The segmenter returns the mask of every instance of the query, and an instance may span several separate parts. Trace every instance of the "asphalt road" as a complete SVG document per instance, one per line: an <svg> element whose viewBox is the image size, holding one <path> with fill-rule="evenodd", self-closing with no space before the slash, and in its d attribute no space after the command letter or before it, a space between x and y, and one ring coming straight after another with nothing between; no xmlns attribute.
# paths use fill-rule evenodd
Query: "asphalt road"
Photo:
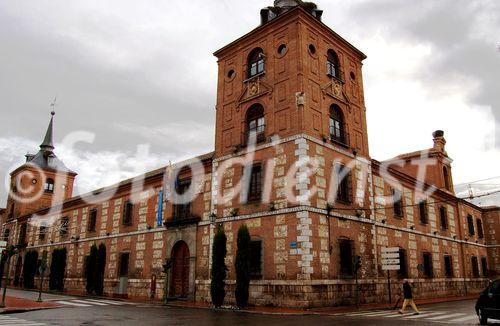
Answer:
<svg viewBox="0 0 500 326"><path fill-rule="evenodd" d="M441 324L462 325L478 325L478 321L474 311L474 300L447 303L443 303L419 307L421 311L420 315L414 315L409 311L403 316L394 311L388 311L384 310L341 314L330 316L290 316L262 315L228 311L216 311L200 309L188 309L168 307L158 305L130 304L119 303L107 300L91 300L65 297L66 300L57 300L65 303L63 308L35 311L27 313L4 315L0 315L0 325L36 326L51 325L62 325L66 326L79 325L117 325L124 326L131 325L135 326L158 325L187 325L191 326L206 325L253 325L298 325L302 326L307 325L319 326L324 325L437 325Z"/></svg>

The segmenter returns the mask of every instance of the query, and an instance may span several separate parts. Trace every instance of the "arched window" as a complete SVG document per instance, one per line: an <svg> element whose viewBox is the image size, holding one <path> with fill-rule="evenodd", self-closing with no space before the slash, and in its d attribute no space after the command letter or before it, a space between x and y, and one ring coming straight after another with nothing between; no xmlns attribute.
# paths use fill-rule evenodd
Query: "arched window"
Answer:
<svg viewBox="0 0 500 326"><path fill-rule="evenodd" d="M338 78L340 79L341 78L340 69L340 62L338 56L335 51L331 50L328 50L327 55L327 74L332 77Z"/></svg>
<svg viewBox="0 0 500 326"><path fill-rule="evenodd" d="M256 137L256 142L260 142L265 140L265 127L264 108L259 104L255 104L248 109L246 117L247 139L252 137Z"/></svg>
<svg viewBox="0 0 500 326"><path fill-rule="evenodd" d="M340 107L336 105L332 105L330 108L330 123L329 121L330 135L332 141L338 142L342 144L347 144L347 140L345 130L344 116Z"/></svg>
<svg viewBox="0 0 500 326"><path fill-rule="evenodd" d="M54 192L54 180L50 178L48 178L45 183L44 188L45 192L49 192L52 193Z"/></svg>
<svg viewBox="0 0 500 326"><path fill-rule="evenodd" d="M443 166L443 174L445 189L450 190L451 190L451 184L448 169L446 166Z"/></svg>
<svg viewBox="0 0 500 326"><path fill-rule="evenodd" d="M265 68L265 59L263 51L261 48L255 48L250 54L248 58L248 78L251 78L255 76L263 73Z"/></svg>

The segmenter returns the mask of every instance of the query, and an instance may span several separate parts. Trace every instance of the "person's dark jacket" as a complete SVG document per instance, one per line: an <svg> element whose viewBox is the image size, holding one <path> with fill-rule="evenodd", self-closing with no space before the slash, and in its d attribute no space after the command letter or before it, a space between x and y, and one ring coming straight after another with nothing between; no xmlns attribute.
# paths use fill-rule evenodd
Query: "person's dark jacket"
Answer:
<svg viewBox="0 0 500 326"><path fill-rule="evenodd" d="M403 286L403 290L404 298L407 299L412 299L413 297L412 293L412 289L409 283L404 283Z"/></svg>

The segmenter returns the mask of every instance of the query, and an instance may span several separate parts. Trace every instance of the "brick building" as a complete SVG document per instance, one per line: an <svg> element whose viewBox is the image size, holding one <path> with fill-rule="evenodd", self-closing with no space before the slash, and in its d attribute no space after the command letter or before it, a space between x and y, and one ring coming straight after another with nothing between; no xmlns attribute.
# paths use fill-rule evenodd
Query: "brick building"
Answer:
<svg viewBox="0 0 500 326"><path fill-rule="evenodd" d="M84 292L84 262L92 244L106 244L105 292L109 295L150 297L152 283L157 283L153 296L161 299L164 288L162 266L166 258L174 260L168 290L169 296L209 302L211 250L215 228L222 227L227 235L228 301L232 303L235 274L236 236L240 224L247 224L251 234L251 277L250 302L255 304L289 306L316 306L353 304L358 281L362 302L385 302L388 298L387 274L381 267L381 249L398 246L402 269L390 273L394 289L401 278L413 279L418 297L450 296L476 293L483 288L488 277L500 271L497 239L500 211L498 207L481 208L456 197L453 189L451 161L446 151L444 132L433 132L432 147L399 156L389 161L378 161L370 158L361 62L367 57L321 21L322 12L313 4L295 0L276 0L273 7L262 9L260 26L216 52L219 67L216 112L215 151L81 196L72 197L72 188L76 175L56 157L52 140L53 117L38 153L27 157L26 163L11 173L11 189L2 223L2 235L20 248L10 271L19 279L22 273L24 255L28 250L47 251L49 256L54 248L67 247L65 289ZM185 193L195 198L187 203L179 200ZM358 272L353 261L361 262Z"/></svg>

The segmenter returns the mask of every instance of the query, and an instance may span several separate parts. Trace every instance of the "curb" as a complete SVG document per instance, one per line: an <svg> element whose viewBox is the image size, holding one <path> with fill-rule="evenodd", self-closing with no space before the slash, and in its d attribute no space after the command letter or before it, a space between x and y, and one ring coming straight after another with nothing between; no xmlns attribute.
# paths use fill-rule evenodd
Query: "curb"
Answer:
<svg viewBox="0 0 500 326"><path fill-rule="evenodd" d="M300 312L283 312L259 311L231 308L217 308L198 306L190 306L184 305L168 304L162 304L165 306L174 308L191 309L199 309L210 310L218 312L231 312L238 313L255 314L264 315L287 316L303 316L316 315L316 313L308 311Z"/></svg>
<svg viewBox="0 0 500 326"><path fill-rule="evenodd" d="M35 311L53 309L61 307L59 306L54 306L52 307L46 307L26 308L20 308L4 309L0 310L0 314L15 314L29 312Z"/></svg>

